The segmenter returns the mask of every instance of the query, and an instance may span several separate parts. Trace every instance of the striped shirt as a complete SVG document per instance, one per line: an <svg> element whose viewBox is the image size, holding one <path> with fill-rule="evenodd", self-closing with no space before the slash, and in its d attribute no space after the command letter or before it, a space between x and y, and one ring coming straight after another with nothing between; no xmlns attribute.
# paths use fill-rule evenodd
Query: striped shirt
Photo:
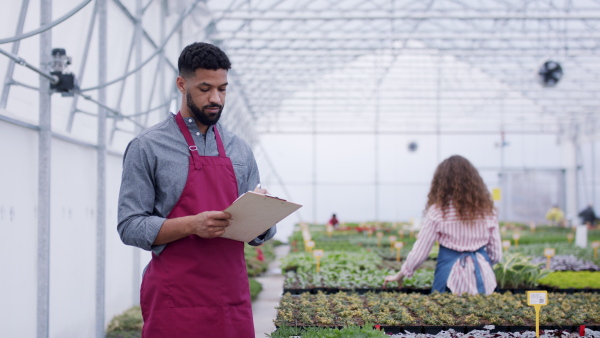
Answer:
<svg viewBox="0 0 600 338"><path fill-rule="evenodd" d="M443 246L459 252L473 252L485 246L492 264L498 263L502 257L501 241L497 217L495 214L479 219L467 222L460 220L454 207L450 206L444 216L441 210L437 205L433 205L426 211L420 232L413 247L401 269L402 274L406 277L411 277L419 266L427 259L432 247L436 241ZM447 287L455 294L469 293L478 294L474 263L471 257L466 257L464 266L462 266L460 259L454 264L448 278ZM491 294L496 286L496 279L492 267L481 254L477 253L476 256L481 268L486 294Z"/></svg>

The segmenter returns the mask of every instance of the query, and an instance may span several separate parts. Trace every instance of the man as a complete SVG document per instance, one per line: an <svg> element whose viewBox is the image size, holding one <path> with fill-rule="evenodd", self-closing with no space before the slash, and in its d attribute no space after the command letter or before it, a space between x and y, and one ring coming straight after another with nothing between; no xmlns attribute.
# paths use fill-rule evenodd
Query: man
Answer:
<svg viewBox="0 0 600 338"><path fill-rule="evenodd" d="M143 337L254 337L254 332L248 282L244 257L244 243L219 237L224 234L229 223L230 215L222 211L243 193L257 187L260 181L256 162L249 146L218 123L224 106L228 71L232 67L228 58L217 46L204 43L193 43L183 50L178 60L179 74L176 83L182 97L180 112L143 132L131 141L125 153L121 189L119 199L119 233L124 243L152 251L152 259L144 272L140 301L144 320ZM273 227L248 244L259 245L273 237L277 229ZM266 194L263 188L254 190Z"/></svg>

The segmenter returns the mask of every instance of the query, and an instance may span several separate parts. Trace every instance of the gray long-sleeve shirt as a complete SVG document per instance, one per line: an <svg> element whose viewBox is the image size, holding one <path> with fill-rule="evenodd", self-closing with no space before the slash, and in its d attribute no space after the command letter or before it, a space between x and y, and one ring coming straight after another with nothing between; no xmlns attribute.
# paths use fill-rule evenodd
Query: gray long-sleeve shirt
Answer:
<svg viewBox="0 0 600 338"><path fill-rule="evenodd" d="M124 154L122 182L119 197L118 220L118 231L124 243L160 254L166 245L152 245L164 221L180 197L187 179L189 159L188 145L179 129L174 115L139 134L129 144ZM260 181L256 161L249 145L237 136L227 131L221 124L217 125L227 156L231 158L238 185L238 195L253 190ZM219 156L213 126L208 129L206 137L200 132L193 118L184 119L201 156ZM274 236L276 232L275 225L264 234L251 241L249 245L259 245Z"/></svg>

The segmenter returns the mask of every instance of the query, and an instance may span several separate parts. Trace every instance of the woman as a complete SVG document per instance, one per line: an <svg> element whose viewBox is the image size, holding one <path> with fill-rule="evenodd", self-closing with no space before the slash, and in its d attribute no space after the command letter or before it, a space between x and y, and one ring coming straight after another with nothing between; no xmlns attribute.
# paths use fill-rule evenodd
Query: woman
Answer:
<svg viewBox="0 0 600 338"><path fill-rule="evenodd" d="M440 245L432 290L442 292L450 291L456 294L491 294L497 285L492 265L500 261L502 257L501 243L497 218L492 199L482 179L473 165L462 156L454 155L442 162L437 168L431 185L422 226L418 238L401 269L396 275L385 277L384 286L389 282L397 281L400 288L404 277L411 277L417 268L425 261L436 240Z"/></svg>

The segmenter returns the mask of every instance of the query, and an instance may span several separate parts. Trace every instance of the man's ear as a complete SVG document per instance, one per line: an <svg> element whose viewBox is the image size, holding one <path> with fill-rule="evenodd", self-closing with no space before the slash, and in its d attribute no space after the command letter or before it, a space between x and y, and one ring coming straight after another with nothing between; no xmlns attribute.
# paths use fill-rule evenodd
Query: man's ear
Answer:
<svg viewBox="0 0 600 338"><path fill-rule="evenodd" d="M178 76L176 80L176 84L179 91L183 94L185 94L186 80L182 76Z"/></svg>

